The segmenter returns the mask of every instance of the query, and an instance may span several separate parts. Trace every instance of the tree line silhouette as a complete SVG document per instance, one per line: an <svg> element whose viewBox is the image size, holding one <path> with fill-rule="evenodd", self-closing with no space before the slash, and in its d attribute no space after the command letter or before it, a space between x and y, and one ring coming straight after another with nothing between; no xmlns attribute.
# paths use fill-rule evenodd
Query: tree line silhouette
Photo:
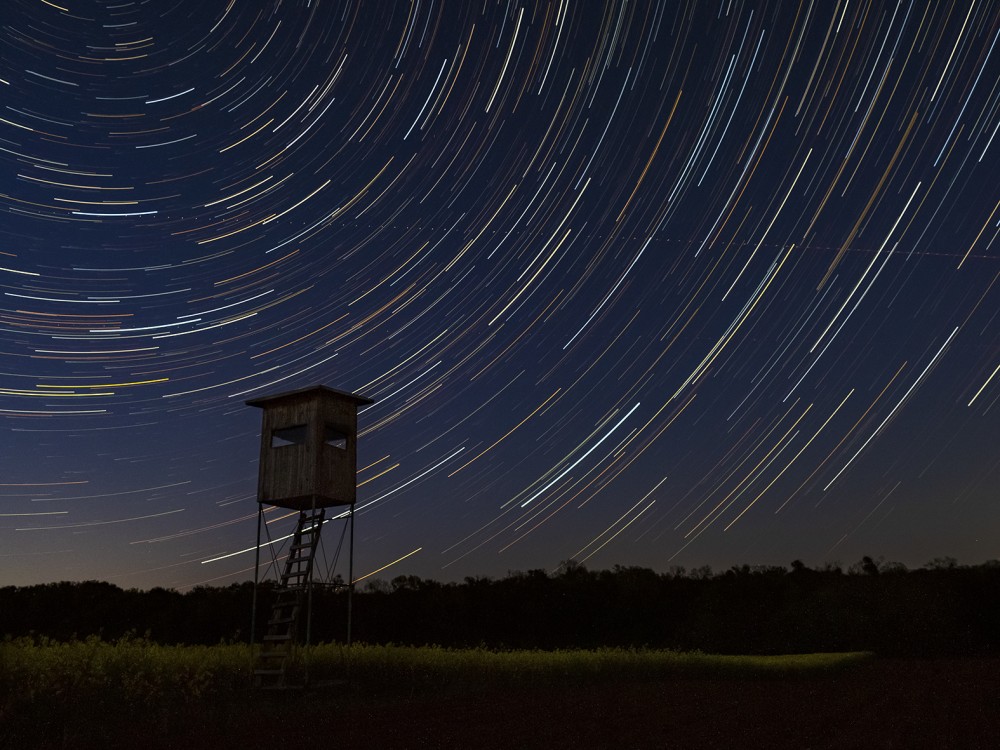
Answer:
<svg viewBox="0 0 1000 750"><path fill-rule="evenodd" d="M723 653L760 654L868 650L887 655L986 655L1000 652L1000 560L969 567L945 557L916 570L866 557L845 571L835 564L812 570L797 560L789 567L740 565L715 574L708 567L659 573L646 568L617 566L595 572L568 560L552 574L542 570L512 572L501 578L471 577L449 584L407 575L357 586L353 596L353 638L364 642L511 649L594 648L598 647L665 648ZM97 635L111 641L133 633L160 643L206 644L249 640L254 587L251 582L222 587L197 587L185 593L162 588L124 590L109 583L89 581L0 588L0 633L10 637L32 636L63 640ZM314 587L312 642L345 640L348 598L343 587ZM275 588L266 582L258 588L256 615L258 639L264 630Z"/></svg>

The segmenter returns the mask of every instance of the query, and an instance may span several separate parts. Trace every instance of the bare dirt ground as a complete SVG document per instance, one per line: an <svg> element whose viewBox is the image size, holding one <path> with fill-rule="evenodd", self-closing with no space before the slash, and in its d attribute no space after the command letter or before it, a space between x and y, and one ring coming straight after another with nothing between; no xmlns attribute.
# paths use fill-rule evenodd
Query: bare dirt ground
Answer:
<svg viewBox="0 0 1000 750"><path fill-rule="evenodd" d="M549 686L504 693L485 685L480 691L446 699L416 696L373 702L352 701L335 711L311 712L299 738L306 743L346 748L607 748L617 750L633 748L794 748L798 750L842 749L1000 748L1000 658L982 659L880 659L828 675L733 678L682 677L674 680ZM269 728L257 727L246 746L268 746ZM288 741L287 728L278 734Z"/></svg>

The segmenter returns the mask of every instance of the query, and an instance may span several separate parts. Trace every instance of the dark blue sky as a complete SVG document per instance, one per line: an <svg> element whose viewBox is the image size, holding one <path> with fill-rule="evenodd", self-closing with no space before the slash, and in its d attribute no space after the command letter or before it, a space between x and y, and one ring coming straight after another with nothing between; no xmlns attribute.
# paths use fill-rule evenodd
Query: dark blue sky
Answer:
<svg viewBox="0 0 1000 750"><path fill-rule="evenodd" d="M356 570L360 576L405 557L382 573L451 579L557 565L570 557L594 567L854 562L866 553L917 566L944 554L972 564L996 557L1000 525L1000 325L1000 190L1000 15L990 3L527 3L131 2L11 0L0 31L0 584L105 578L125 587L219 585L245 579L253 562L259 411L243 404L255 396L321 383L376 399L360 416ZM269 510L274 535L286 533L289 519Z"/></svg>

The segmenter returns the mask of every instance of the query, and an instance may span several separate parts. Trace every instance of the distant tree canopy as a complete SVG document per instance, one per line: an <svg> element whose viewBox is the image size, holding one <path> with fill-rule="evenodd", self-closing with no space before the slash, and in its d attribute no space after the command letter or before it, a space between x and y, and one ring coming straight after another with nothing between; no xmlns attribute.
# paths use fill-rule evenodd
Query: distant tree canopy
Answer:
<svg viewBox="0 0 1000 750"><path fill-rule="evenodd" d="M658 573L646 568L621 566L594 572L573 561L565 561L552 575L542 570L512 572L501 578L470 577L459 583L443 583L410 575L372 582L354 591L353 637L366 642L458 647L483 645L494 648L646 647L758 654L856 650L870 650L884 654L983 654L1000 652L1000 561L964 567L951 558L936 559L916 570L867 556L844 572L838 565L813 570L797 559L786 567L736 566L717 574L706 568ZM140 592L94 581L0 588L0 633L10 637L33 636L64 640L96 635L111 641L132 633L163 643L209 644L249 638L253 590L251 582L222 587L198 587L186 593L160 588ZM346 633L346 596L343 589L314 589L313 641L342 641ZM275 591L270 585L258 589L257 632L262 633Z"/></svg>

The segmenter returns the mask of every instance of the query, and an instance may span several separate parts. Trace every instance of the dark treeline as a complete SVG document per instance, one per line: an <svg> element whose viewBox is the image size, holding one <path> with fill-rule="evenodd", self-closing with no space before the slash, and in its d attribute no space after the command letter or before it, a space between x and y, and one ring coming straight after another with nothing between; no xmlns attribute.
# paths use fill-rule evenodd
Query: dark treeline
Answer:
<svg viewBox="0 0 1000 750"><path fill-rule="evenodd" d="M750 654L867 650L882 654L943 655L1000 653L1000 561L963 567L951 559L937 560L915 571L867 557L845 572L838 565L812 570L796 560L790 568L741 566L714 575L708 568L661 573L633 566L593 571L569 561L552 575L540 570L511 573L500 579L468 578L462 583L442 583L409 575L359 586L353 597L353 638L367 643L434 644L450 647L483 646L502 649L539 648L645 647ZM110 641L132 633L162 643L212 644L225 640L249 640L253 584L247 583L218 588L200 587L183 594L169 589L124 590L108 583L86 582L0 588L0 633L14 637L35 635L61 640L97 635ZM312 642L345 640L348 596L341 590L315 588ZM264 584L258 589L257 634L262 634L274 590Z"/></svg>

